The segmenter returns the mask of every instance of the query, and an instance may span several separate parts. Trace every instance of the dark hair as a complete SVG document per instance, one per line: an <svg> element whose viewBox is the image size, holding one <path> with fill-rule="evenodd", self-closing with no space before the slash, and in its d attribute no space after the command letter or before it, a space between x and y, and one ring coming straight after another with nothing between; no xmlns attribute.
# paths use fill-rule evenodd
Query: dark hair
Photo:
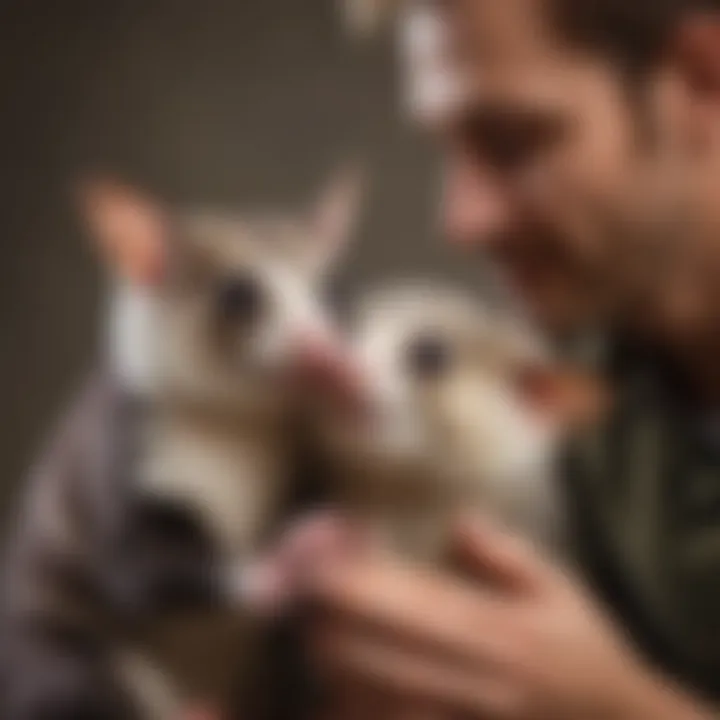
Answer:
<svg viewBox="0 0 720 720"><path fill-rule="evenodd" d="M681 21L694 12L720 11L720 0L551 0L557 26L565 38L581 48L600 53L632 75L643 74L659 62L668 48Z"/></svg>

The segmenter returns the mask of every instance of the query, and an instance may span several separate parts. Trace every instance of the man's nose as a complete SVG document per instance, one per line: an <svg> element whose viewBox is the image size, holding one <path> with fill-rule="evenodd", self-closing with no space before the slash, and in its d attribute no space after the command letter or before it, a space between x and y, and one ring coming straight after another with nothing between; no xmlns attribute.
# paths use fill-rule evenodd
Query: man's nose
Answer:
<svg viewBox="0 0 720 720"><path fill-rule="evenodd" d="M450 160L447 165L444 176L444 187L442 209L443 226L447 237L451 243L464 247L486 246L504 236L510 222L511 214L509 199L501 184L487 171L468 160Z"/></svg>

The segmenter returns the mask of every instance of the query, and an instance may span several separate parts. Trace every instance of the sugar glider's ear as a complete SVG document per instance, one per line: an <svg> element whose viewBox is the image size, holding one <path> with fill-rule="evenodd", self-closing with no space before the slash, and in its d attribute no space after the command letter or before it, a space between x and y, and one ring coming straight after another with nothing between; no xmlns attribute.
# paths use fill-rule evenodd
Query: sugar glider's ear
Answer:
<svg viewBox="0 0 720 720"><path fill-rule="evenodd" d="M365 186L365 176L359 165L348 165L335 173L320 194L311 212L311 234L310 263L313 270L319 273L326 272L338 262L346 250L352 239L359 220Z"/></svg>
<svg viewBox="0 0 720 720"><path fill-rule="evenodd" d="M593 426L605 419L612 406L612 394L609 388L601 378L587 370L558 364L550 366L530 366L517 377L518 388L528 402L536 408L552 418L562 427L569 431L574 431Z"/></svg>
<svg viewBox="0 0 720 720"><path fill-rule="evenodd" d="M91 238L109 269L112 273L134 284L146 286L155 285L161 281L166 267L169 244L170 224L168 216L160 203L144 193L112 179L103 177L84 180L78 185L76 194L80 213Z"/></svg>

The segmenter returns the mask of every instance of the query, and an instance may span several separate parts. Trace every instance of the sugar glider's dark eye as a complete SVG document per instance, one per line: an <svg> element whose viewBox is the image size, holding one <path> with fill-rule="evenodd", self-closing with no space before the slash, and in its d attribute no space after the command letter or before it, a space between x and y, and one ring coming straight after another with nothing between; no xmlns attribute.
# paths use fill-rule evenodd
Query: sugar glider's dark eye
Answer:
<svg viewBox="0 0 720 720"><path fill-rule="evenodd" d="M405 350L405 361L407 369L413 377L420 379L435 379L445 374L451 366L453 358L451 349L446 339L438 335L428 334L418 335L409 342Z"/></svg>
<svg viewBox="0 0 720 720"><path fill-rule="evenodd" d="M257 279L249 275L235 275L227 278L221 283L218 292L218 306L224 320L236 322L251 323L257 320L263 312L265 301L263 289Z"/></svg>

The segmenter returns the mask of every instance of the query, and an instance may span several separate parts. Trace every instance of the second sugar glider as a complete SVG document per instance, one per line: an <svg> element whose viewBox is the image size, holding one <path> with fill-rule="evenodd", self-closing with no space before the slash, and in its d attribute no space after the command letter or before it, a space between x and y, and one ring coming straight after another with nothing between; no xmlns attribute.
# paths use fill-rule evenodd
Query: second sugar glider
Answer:
<svg viewBox="0 0 720 720"><path fill-rule="evenodd" d="M593 380L562 365L543 338L520 314L443 283L404 282L368 293L358 310L352 340L363 412L343 412L343 403L336 403L321 434L334 464L338 506L373 528L382 545L416 561L442 562L451 524L459 515L477 513L493 516L554 554L567 554L563 504L555 472L562 443L578 423L587 422L603 406L603 393Z"/></svg>

